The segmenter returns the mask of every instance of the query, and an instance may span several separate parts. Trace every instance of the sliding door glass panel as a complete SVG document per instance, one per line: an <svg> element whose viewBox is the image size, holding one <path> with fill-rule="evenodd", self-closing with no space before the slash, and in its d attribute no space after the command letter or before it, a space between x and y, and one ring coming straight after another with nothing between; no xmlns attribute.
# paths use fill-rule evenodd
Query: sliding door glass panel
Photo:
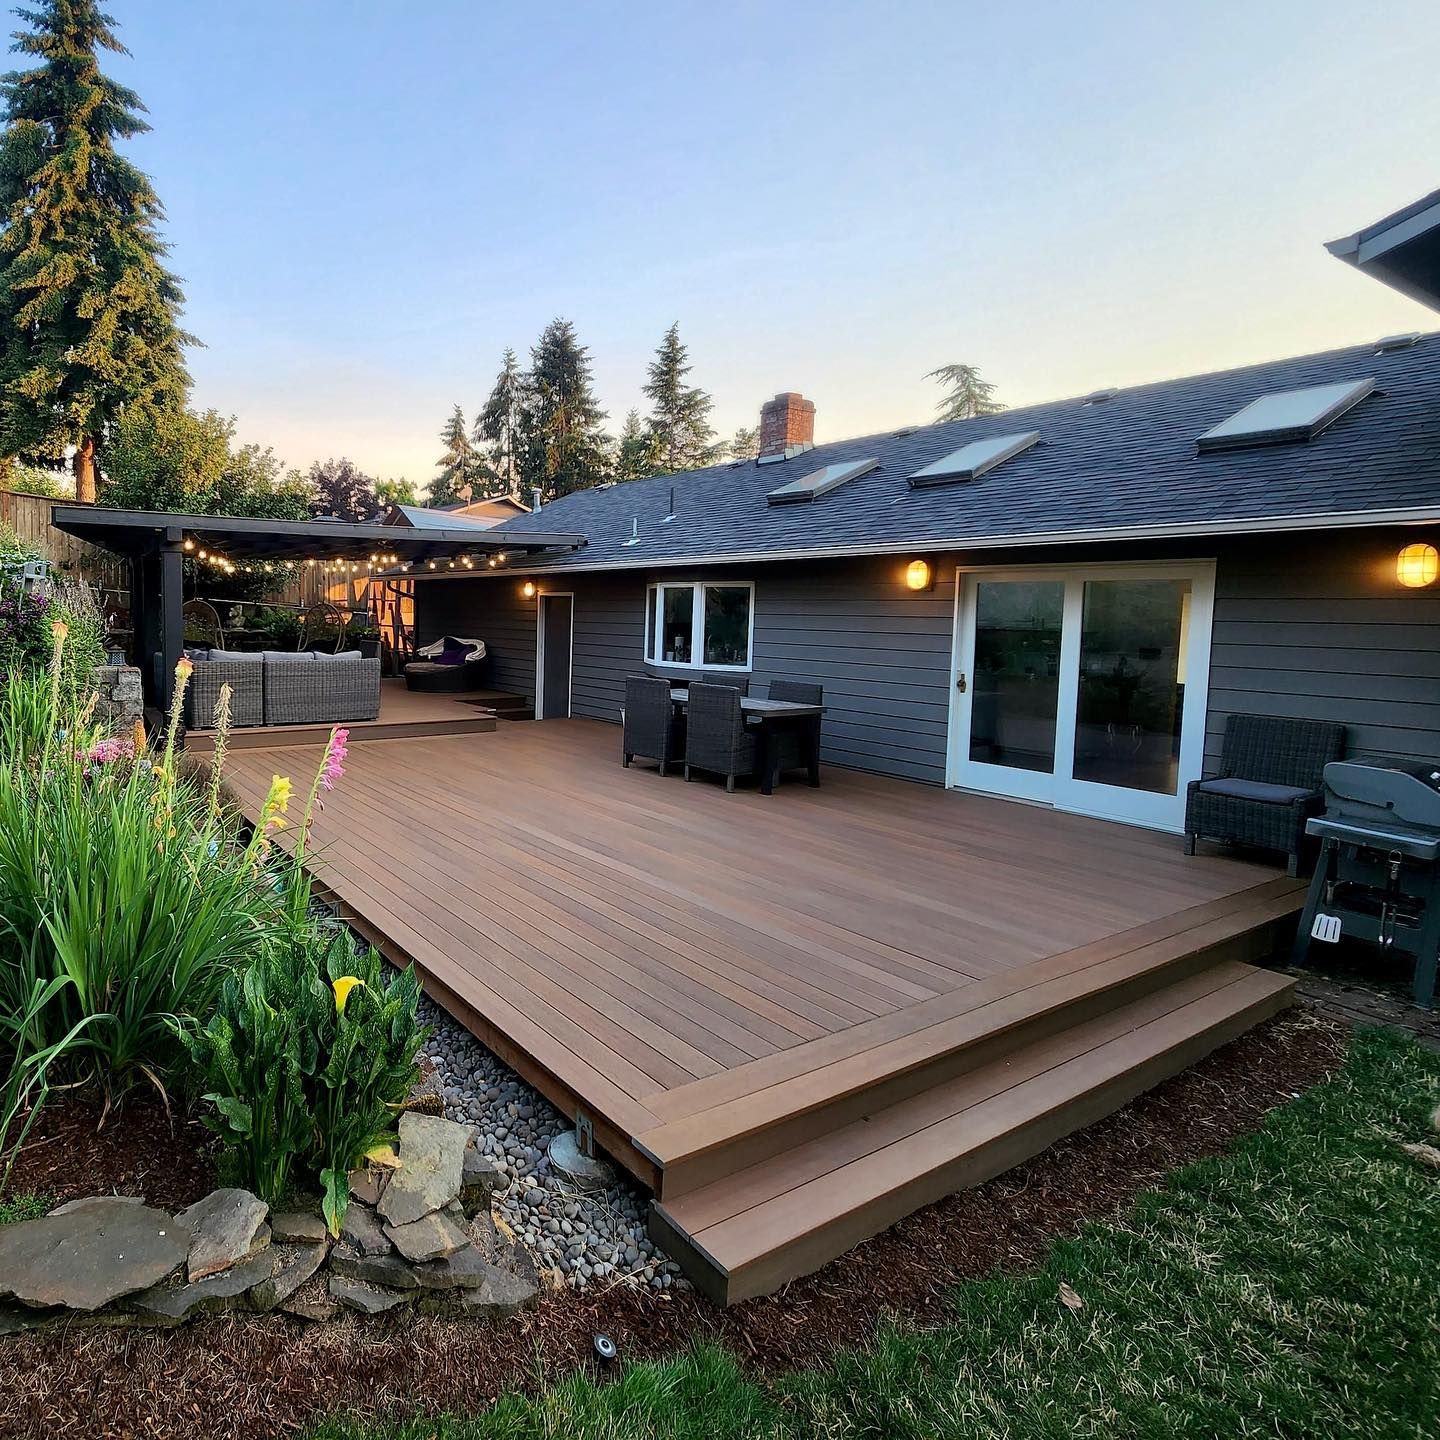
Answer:
<svg viewBox="0 0 1440 1440"><path fill-rule="evenodd" d="M1063 581L975 581L975 626L969 752L970 761L1038 772L1054 770L1064 589Z"/></svg>
<svg viewBox="0 0 1440 1440"><path fill-rule="evenodd" d="M694 630L694 586L680 586L665 586L661 588L661 626L659 660L687 664L692 663L691 647Z"/></svg>
<svg viewBox="0 0 1440 1440"><path fill-rule="evenodd" d="M748 586L706 585L704 589L704 624L703 661L704 665L745 666L750 662L748 653L751 591Z"/></svg>
<svg viewBox="0 0 1440 1440"><path fill-rule="evenodd" d="M1089 580L1085 583L1080 647L1073 776L1077 780L1171 795L1177 792L1191 583L1188 579Z"/></svg>

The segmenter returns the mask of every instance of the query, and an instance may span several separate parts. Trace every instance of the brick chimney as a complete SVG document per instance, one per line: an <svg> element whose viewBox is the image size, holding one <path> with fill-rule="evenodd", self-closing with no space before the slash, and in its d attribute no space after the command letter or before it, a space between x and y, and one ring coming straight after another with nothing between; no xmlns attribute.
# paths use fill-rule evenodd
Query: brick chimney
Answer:
<svg viewBox="0 0 1440 1440"><path fill-rule="evenodd" d="M815 404L796 392L783 392L762 405L759 436L759 455L763 457L781 454L791 446L813 444Z"/></svg>

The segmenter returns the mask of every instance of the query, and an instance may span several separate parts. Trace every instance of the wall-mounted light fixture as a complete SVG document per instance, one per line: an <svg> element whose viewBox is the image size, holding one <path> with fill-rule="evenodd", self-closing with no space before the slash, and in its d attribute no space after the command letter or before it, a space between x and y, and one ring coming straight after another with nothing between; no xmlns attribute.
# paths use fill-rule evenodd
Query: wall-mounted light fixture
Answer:
<svg viewBox="0 0 1440 1440"><path fill-rule="evenodd" d="M1398 553L1396 561L1396 577L1399 584L1408 588L1421 588L1433 584L1440 575L1440 553L1434 545L1421 542L1405 546Z"/></svg>
<svg viewBox="0 0 1440 1440"><path fill-rule="evenodd" d="M933 577L930 563L922 559L917 559L910 562L906 570L905 579L906 587L912 591L923 591L931 587Z"/></svg>
<svg viewBox="0 0 1440 1440"><path fill-rule="evenodd" d="M526 581L522 586L522 594L525 599L529 600L534 598L536 594L536 587L533 581Z"/></svg>

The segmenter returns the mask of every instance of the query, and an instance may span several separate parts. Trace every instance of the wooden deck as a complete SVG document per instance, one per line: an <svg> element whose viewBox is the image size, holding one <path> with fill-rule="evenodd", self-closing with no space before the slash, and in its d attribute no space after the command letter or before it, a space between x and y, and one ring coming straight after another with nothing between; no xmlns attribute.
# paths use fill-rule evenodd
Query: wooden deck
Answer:
<svg viewBox="0 0 1440 1440"><path fill-rule="evenodd" d="M930 1199L997 1172L1105 1113L1287 1003L1290 982L1238 962L1261 957L1301 902L1301 887L1269 869L1214 855L1185 858L1175 837L830 768L820 789L784 784L770 797L620 766L616 728L575 719L500 727L488 733L402 738L356 748L316 827L316 875L356 926L394 959L415 961L435 997L567 1112L589 1116L604 1147L657 1194L651 1227L704 1289L723 1302L761 1292L818 1265ZM317 736L232 754L227 777L252 806L276 771L302 776L318 760Z"/></svg>

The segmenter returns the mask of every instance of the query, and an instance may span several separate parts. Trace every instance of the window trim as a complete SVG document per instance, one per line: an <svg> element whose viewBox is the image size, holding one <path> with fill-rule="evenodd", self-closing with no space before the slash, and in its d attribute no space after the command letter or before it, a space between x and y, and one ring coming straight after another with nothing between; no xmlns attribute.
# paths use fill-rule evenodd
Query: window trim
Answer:
<svg viewBox="0 0 1440 1440"><path fill-rule="evenodd" d="M687 581L665 579L647 585L645 605L645 638L644 651L646 664L679 671L699 671L749 673L753 670L755 619L755 582L747 580L720 579ZM749 593L746 663L741 665L704 662L705 592L710 589L746 589ZM682 590L688 587L692 593L691 654L697 658L685 662L660 659L664 616L662 591L670 588Z"/></svg>

